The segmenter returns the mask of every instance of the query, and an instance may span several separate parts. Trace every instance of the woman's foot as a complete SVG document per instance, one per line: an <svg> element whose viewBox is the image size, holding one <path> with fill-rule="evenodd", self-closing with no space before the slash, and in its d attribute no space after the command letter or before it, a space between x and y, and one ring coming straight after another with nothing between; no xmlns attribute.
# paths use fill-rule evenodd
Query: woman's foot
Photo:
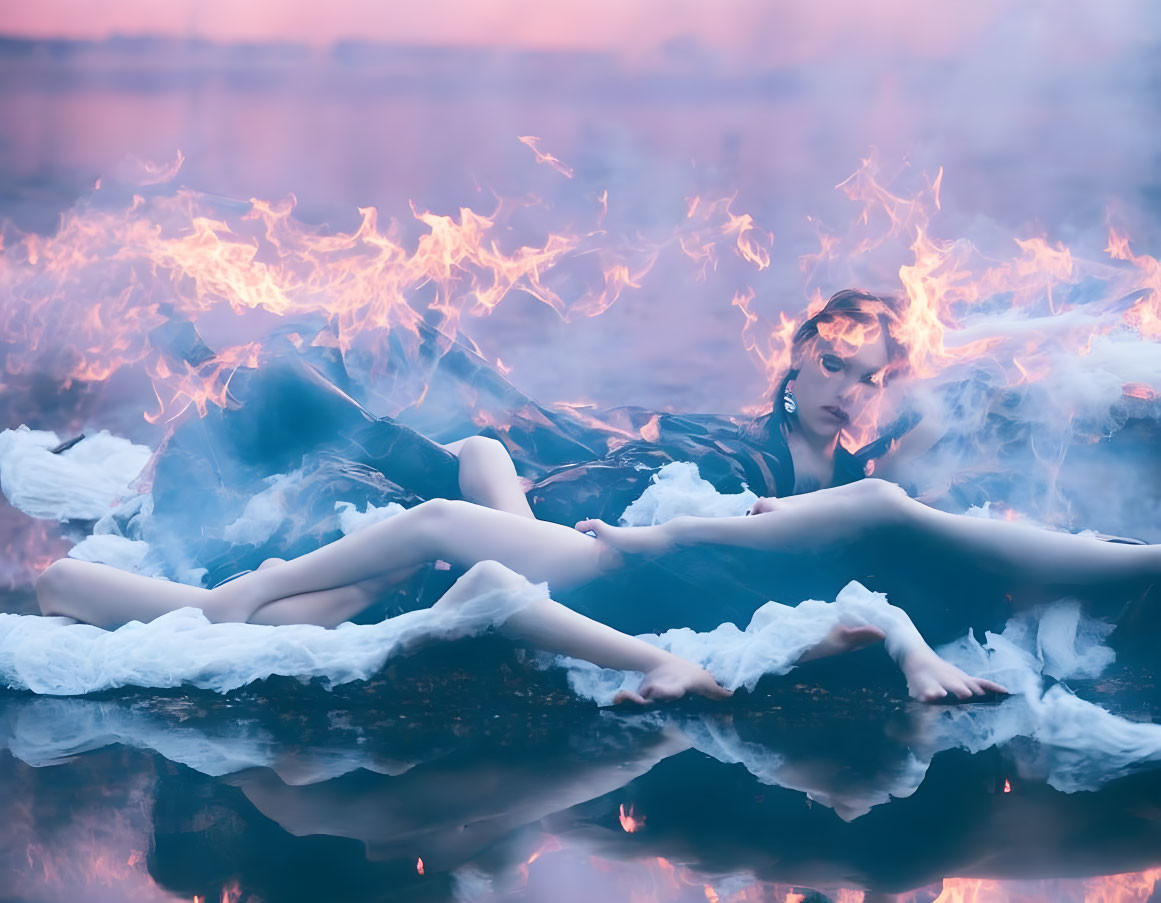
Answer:
<svg viewBox="0 0 1161 903"><path fill-rule="evenodd" d="M918 701L932 703L950 701L950 696L961 701L991 694L1007 695L1008 691L1003 686L991 681L970 676L957 667L946 661L930 650L920 650L905 657L900 665L907 681L909 695Z"/></svg>
<svg viewBox="0 0 1161 903"><path fill-rule="evenodd" d="M585 519L575 524L575 529L584 533L590 533L607 546L622 554L655 557L674 550L675 544L668 524L636 527L619 527L611 525L599 519Z"/></svg>
<svg viewBox="0 0 1161 903"><path fill-rule="evenodd" d="M614 704L630 702L642 705L656 702L680 699L688 693L719 700L732 696L732 691L721 686L708 671L692 663L677 659L663 664L645 673L644 679L635 691L623 690L614 697Z"/></svg>
<svg viewBox="0 0 1161 903"><path fill-rule="evenodd" d="M885 640L885 633L880 628L868 625L853 627L837 623L820 643L803 653L798 660L799 663L854 651Z"/></svg>

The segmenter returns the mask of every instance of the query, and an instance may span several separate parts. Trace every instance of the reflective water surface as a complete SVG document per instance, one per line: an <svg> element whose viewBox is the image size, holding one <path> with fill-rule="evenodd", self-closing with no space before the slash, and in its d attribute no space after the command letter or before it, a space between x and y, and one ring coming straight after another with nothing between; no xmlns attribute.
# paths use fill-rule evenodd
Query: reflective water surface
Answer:
<svg viewBox="0 0 1161 903"><path fill-rule="evenodd" d="M507 651L476 640L399 664L381 679L330 693L292 682L273 682L231 695L138 692L80 699L7 694L0 702L3 842L0 855L8 899L36 901L109 900L620 900L631 901L824 900L1149 900L1161 868L1161 771L1125 774L1089 762L1092 791L1064 793L1051 787L1053 751L1024 739L976 750L946 748L950 709L904 703L886 669L855 679L848 667L824 663L770 683L722 708L678 707L654 712L597 710L574 701L550 676L531 676ZM1072 689L1131 718L1149 718L1155 711L1148 675L1122 669L1115 677ZM466 656L485 660L485 667L455 667Z"/></svg>

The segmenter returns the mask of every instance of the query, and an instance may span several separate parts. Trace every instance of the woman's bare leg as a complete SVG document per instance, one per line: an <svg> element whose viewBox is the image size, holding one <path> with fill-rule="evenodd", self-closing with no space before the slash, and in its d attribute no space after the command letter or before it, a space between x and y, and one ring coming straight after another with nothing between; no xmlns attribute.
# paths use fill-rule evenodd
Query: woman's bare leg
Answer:
<svg viewBox="0 0 1161 903"><path fill-rule="evenodd" d="M350 620L380 600L386 592L412 575L415 569L408 568L356 583L325 590L304 593L276 600L259 607L249 619L250 623L269 625L310 624L326 627L333 627Z"/></svg>
<svg viewBox="0 0 1161 903"><path fill-rule="evenodd" d="M499 631L520 644L544 651L589 661L601 667L641 672L646 676L636 691L621 694L617 701L647 702L679 698L688 693L719 699L732 695L702 668L675 655L603 625L545 597L535 600L509 617ZM259 608L252 620L261 624L316 623L328 626L340 623L372 603L394 574L383 578L281 599ZM508 590L519 593L527 588L526 579L495 561L483 561L472 566L434 605L435 609L460 607L485 593ZM829 648L820 654L833 654L841 650Z"/></svg>
<svg viewBox="0 0 1161 903"><path fill-rule="evenodd" d="M644 701L677 698L688 691L718 699L728 694L704 669L673 654L586 617L545 597L512 615L500 630L516 642L542 650L588 661L603 667L646 674L638 690L621 694L618 701ZM999 684L970 676L939 657L926 643L905 612L891 605L878 624L850 625L838 624L816 645L802 652L796 664L846 653L886 640L888 654L900 665L912 697L925 702L939 702L954 697L961 699L1008 691ZM473 567L434 606L458 606L487 591L510 588L514 592L526 585L523 578L495 562L483 562Z"/></svg>
<svg viewBox="0 0 1161 903"><path fill-rule="evenodd" d="M114 628L133 620L148 621L168 612L185 607L201 608L211 620L228 620L220 609L212 605L215 591L126 572L110 566L65 558L52 564L41 576L36 585L39 606L43 615L66 617L105 628ZM377 578L320 592L297 595L260 609L262 617L254 619L257 623L272 624L304 623L333 626L348 620L378 599L385 590L409 576L411 570L385 574ZM264 561L263 570L279 560Z"/></svg>
<svg viewBox="0 0 1161 903"><path fill-rule="evenodd" d="M442 560L466 569L481 561L495 560L535 582L546 581L556 589L579 585L620 564L620 555L596 540L568 528L458 501L432 500L276 567L248 574L213 590L214 596L203 605L212 620L247 621L262 606L288 597L346 586L415 567L434 560Z"/></svg>
<svg viewBox="0 0 1161 903"><path fill-rule="evenodd" d="M1161 545L1137 545L1108 542L1091 537L1057 532L1018 523L988 520L943 512L909 499L905 506L908 524L915 535L926 538L942 552L959 554L964 562L1000 576L1026 583L1057 587L1090 587L1109 584L1146 584L1161 580Z"/></svg>
<svg viewBox="0 0 1161 903"><path fill-rule="evenodd" d="M299 597L265 613L268 622L339 623L358 611L368 596L367 587L350 588L366 581L391 581L432 560L444 560L465 569L483 560L497 560L534 581L547 581L558 587L576 586L619 564L620 556L592 538L567 528L458 501L433 500L420 505L296 559L240 577L211 590L126 573L111 567L68 559L54 563L38 580L37 591L43 613L66 616L101 626L115 626L131 620L148 620L186 606L201 608L211 621L248 621L263 605ZM333 590L341 592L308 598L308 594Z"/></svg>
<svg viewBox="0 0 1161 903"><path fill-rule="evenodd" d="M1008 522L988 520L939 511L908 497L898 486L875 479L775 501L773 510L752 516L728 518L682 517L656 527L616 528L598 521L581 521L577 529L593 531L601 540L626 553L659 554L684 546L719 545L760 550L816 552L886 538L875 551L881 556L897 556L896 564L905 564L921 554L947 555L950 566L966 565L1019 583L1059 587L1082 587L1109 584L1146 584L1161 579L1161 545L1125 545Z"/></svg>
<svg viewBox="0 0 1161 903"><path fill-rule="evenodd" d="M532 602L509 617L499 629L517 643L543 651L589 661L599 666L619 670L644 672L645 678L636 692L624 695L624 699L639 702L678 698L688 692L713 698L726 698L731 692L719 686L708 672L687 660L586 617L546 597ZM524 578L495 561L485 561L473 566L433 607L457 607L486 592L509 589L517 593L528 585Z"/></svg>
<svg viewBox="0 0 1161 903"><path fill-rule="evenodd" d="M68 617L101 627L113 628L133 620L148 621L168 612L185 607L203 608L211 597L211 590L125 572L110 566L65 558L51 564L36 582L36 593L42 614Z"/></svg>
<svg viewBox="0 0 1161 903"><path fill-rule="evenodd" d="M705 670L668 652L592 620L546 597L536 600L511 615L499 630L521 645L589 661L601 667L643 672L646 676L639 690L625 697L638 702L677 698L689 692L714 698L730 696ZM341 623L373 602L378 592L372 581L310 593L274 601L258 609L251 621L264 624L315 623L330 626ZM496 591L525 591L527 580L495 561L483 561L472 566L432 607L438 609L460 607L483 594Z"/></svg>
<svg viewBox="0 0 1161 903"><path fill-rule="evenodd" d="M514 464L506 448L497 440L480 436L474 436L444 445L446 449L456 455L459 461L459 485L462 497L466 500L483 506L529 518L534 516L527 500L525 489L516 472Z"/></svg>

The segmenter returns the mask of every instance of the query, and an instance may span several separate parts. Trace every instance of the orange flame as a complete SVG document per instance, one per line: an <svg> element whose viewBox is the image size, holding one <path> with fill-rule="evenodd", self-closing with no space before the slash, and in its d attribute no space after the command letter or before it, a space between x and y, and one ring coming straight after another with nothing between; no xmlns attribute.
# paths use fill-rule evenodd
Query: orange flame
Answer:
<svg viewBox="0 0 1161 903"><path fill-rule="evenodd" d="M1144 294L1125 314L1125 321L1144 338L1151 341L1161 340L1161 261L1154 257L1134 254L1130 247L1128 236L1110 228L1108 245L1105 249L1112 259L1129 262L1135 268L1137 288Z"/></svg>
<svg viewBox="0 0 1161 903"><path fill-rule="evenodd" d="M74 543L62 537L56 524L28 517L10 507L5 500L0 499L0 584L10 591L31 586L39 575L54 561L66 555Z"/></svg>
<svg viewBox="0 0 1161 903"><path fill-rule="evenodd" d="M563 849L563 845L557 837L553 835L546 835L539 845L526 860L517 867L517 871L522 876L522 881L526 884L528 880L530 872L530 866L544 854L559 851Z"/></svg>
<svg viewBox="0 0 1161 903"><path fill-rule="evenodd" d="M628 833L634 833L644 828L646 819L643 815L636 814L631 803L627 811L624 803L619 806L619 818L620 824L623 830Z"/></svg>
<svg viewBox="0 0 1161 903"><path fill-rule="evenodd" d="M539 145L540 138L533 136L521 136L517 139L531 149L538 163L549 165L567 178L573 178L574 170L549 153L540 150Z"/></svg>
<svg viewBox="0 0 1161 903"><path fill-rule="evenodd" d="M420 323L428 319L450 338L460 338L463 318L486 316L515 291L536 299L564 318L600 315L629 291L639 289L667 246L704 250L702 265L716 264L717 247L724 239L742 260L762 269L768 267L771 237L748 214L733 212L732 198L690 203L689 216L666 236L613 241L603 232L547 232L541 241L502 247L510 201L486 215L464 207L453 216L412 208L410 223L382 225L375 207L359 207L360 223L352 232L330 231L298 222L293 195L278 201L254 199L241 206L183 189L137 197L121 210L81 205L66 214L52 236L15 233L15 241L0 246L0 298L4 298L5 371L12 375L48 373L64 389L74 383L104 380L130 366L143 371L154 384L148 421L164 425L191 408L203 414L208 405L229 405L228 382L237 369L256 365L262 353L261 339L278 318L320 316L327 325L319 333L293 336L295 344L334 347L344 354L357 346L378 362L388 332L402 338L403 354L415 349ZM150 337L169 320L195 321L225 313L235 316L234 345L196 364L173 359ZM599 262L598 276L566 295L545 278L563 263L588 255ZM182 161L141 173L142 181L171 179ZM543 162L571 171L542 150L532 136L520 138ZM601 220L608 210L608 191L598 198ZM415 387L413 398L396 400L401 406L421 398L425 387ZM412 242L402 235L407 228L419 233Z"/></svg>
<svg viewBox="0 0 1161 903"><path fill-rule="evenodd" d="M894 190L880 175L877 162L870 156L837 188L859 206L853 224L845 235L810 219L818 234L818 251L802 255L798 262L810 281L836 260L850 267L862 260L877 271L896 246L911 258L897 269L901 291L898 314L889 331L906 351L907 369L915 378L931 378L957 366L983 363L1002 372L1009 387L1046 379L1058 365L1060 350L1079 355L1090 353L1094 336L1128 327L1150 342L1161 339L1161 265L1156 258L1134 253L1126 236L1112 228L1106 253L1126 266L1118 270L1102 264L1078 260L1070 248L1041 236L1015 237L1008 258L985 258L966 240L949 241L936 236L931 224L941 205L943 169L911 195ZM796 323L780 313L776 324L766 321L755 308L752 288L735 292L732 304L743 313L742 343L763 367L771 390L789 368ZM1122 297L1133 304L1120 315L1111 304L1095 305L1082 316L1067 316L1078 309L1063 292L1090 277L1102 280L1108 298ZM855 419L842 440L849 449L875 437L888 405L880 401ZM839 339L850 349L875 338L874 329L857 330L840 324L835 335L823 333L827 341ZM1151 388L1132 383L1125 395L1149 399ZM712 255L712 245L684 247L689 257ZM823 294L816 287L809 314L821 308ZM696 197L688 207L687 216L695 216L704 206Z"/></svg>
<svg viewBox="0 0 1161 903"><path fill-rule="evenodd" d="M1140 872L1082 879L1045 880L1038 882L1038 890L1022 887L1021 899L1081 899L1088 903L1143 903L1150 899L1161 873L1161 867ZM1011 889L1003 881L977 878L947 878L935 903L991 903L996 900L1012 899Z"/></svg>
<svg viewBox="0 0 1161 903"><path fill-rule="evenodd" d="M686 220L700 223L709 223L715 220L723 221L717 232L699 230L681 234L678 240L683 253L693 261L713 267L717 265L716 247L719 237L732 240L735 253L744 260L755 265L760 271L770 266L770 250L773 240L773 234L758 227L750 214L734 214L731 209L736 195L705 203L699 195L687 200Z"/></svg>
<svg viewBox="0 0 1161 903"><path fill-rule="evenodd" d="M1122 392L1124 396L1148 401L1156 400L1159 396L1157 390L1148 384L1140 383L1126 383L1122 388Z"/></svg>

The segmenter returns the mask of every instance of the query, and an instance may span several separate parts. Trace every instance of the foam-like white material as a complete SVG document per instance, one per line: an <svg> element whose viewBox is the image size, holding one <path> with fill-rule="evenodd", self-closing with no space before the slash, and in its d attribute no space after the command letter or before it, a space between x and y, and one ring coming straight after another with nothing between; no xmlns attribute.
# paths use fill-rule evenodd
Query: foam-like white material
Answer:
<svg viewBox="0 0 1161 903"><path fill-rule="evenodd" d="M69 557L83 561L106 564L125 571L157 577L163 576L161 568L147 563L147 557L151 550L149 544L140 540L133 540L114 534L94 534L86 538L69 550Z"/></svg>
<svg viewBox="0 0 1161 903"><path fill-rule="evenodd" d="M725 623L708 632L697 632L687 628L676 628L659 635L644 635L642 639L707 668L725 687L752 689L762 676L784 674L791 670L804 652L820 643L835 625L859 626L870 625L879 626L903 648L913 631L910 621L902 611L889 604L883 594L871 592L857 582L852 582L839 593L834 603L809 600L792 607L769 601L756 612L744 631L732 623ZM603 705L609 705L619 690L635 688L640 676L601 668L585 662L563 659L569 670L569 680L574 691Z"/></svg>
<svg viewBox="0 0 1161 903"><path fill-rule="evenodd" d="M241 623L211 624L199 610L188 608L170 612L148 623L134 622L110 631L60 618L0 614L0 684L47 695L80 695L124 686L171 687L186 685L223 692L275 675L322 679L328 687L373 676L389 657L424 641L448 640L481 633L497 625L534 600L547 597L547 586L525 583L517 589L484 592L463 604L408 612L373 625L344 624L332 630L312 625L267 626Z"/></svg>
<svg viewBox="0 0 1161 903"><path fill-rule="evenodd" d="M266 488L249 499L242 512L236 520L226 526L223 531L223 538L228 542L241 545L259 545L267 541L290 515L287 504L286 493L295 489L301 482L301 470L288 475L278 474L265 478Z"/></svg>
<svg viewBox="0 0 1161 903"><path fill-rule="evenodd" d="M110 511L119 500L134 494L130 486L148 462L152 453L147 447L134 444L104 431L88 436L63 453L55 455L49 450L62 443L55 433L21 428L0 432L0 488L12 506L33 517L57 520L97 520Z"/></svg>
<svg viewBox="0 0 1161 903"><path fill-rule="evenodd" d="M737 494L723 494L716 491L712 484L700 477L697 465L689 462L673 462L661 468L639 498L628 506L619 521L623 526L645 526L663 523L679 516L727 517L745 515L757 500L757 496L747 488Z"/></svg>
<svg viewBox="0 0 1161 903"><path fill-rule="evenodd" d="M368 502L364 511L360 512L356 506L349 502L341 501L335 503L335 510L339 512L339 520L340 528L344 535L349 535L364 529L374 524L387 519L405 510L402 505L392 502L382 507L377 507Z"/></svg>
<svg viewBox="0 0 1161 903"><path fill-rule="evenodd" d="M143 537L154 510L150 493L137 494L129 487L149 460L150 450L103 431L88 437L58 456L48 451L61 443L56 433L30 430L25 426L0 433L0 487L11 504L30 516L57 521L96 520L92 533L69 551L70 557L152 577L169 577L200 586L206 569L190 567L188 562L163 561ZM302 471L266 477L266 487L250 499L237 519L224 528L223 539L241 545L259 545L268 541L286 520L295 515L287 498L302 484ZM405 510L395 502L379 508L368 503L362 512L349 502L336 502L341 532L348 535Z"/></svg>

